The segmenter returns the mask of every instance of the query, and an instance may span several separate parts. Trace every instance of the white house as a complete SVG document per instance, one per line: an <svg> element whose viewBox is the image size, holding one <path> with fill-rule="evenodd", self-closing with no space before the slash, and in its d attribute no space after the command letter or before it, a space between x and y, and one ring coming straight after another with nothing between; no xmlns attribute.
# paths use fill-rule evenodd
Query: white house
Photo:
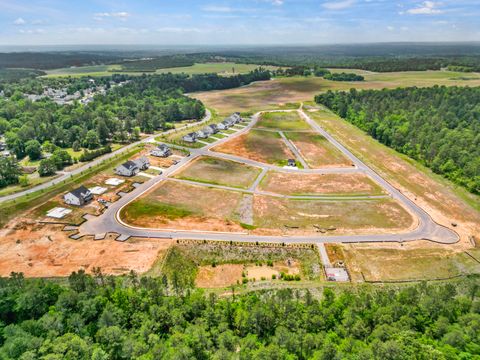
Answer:
<svg viewBox="0 0 480 360"><path fill-rule="evenodd" d="M195 133L190 133L182 137L182 140L186 142L190 142L192 143L196 142L197 138L197 134Z"/></svg>
<svg viewBox="0 0 480 360"><path fill-rule="evenodd" d="M207 135L207 137L213 134L214 134L213 129L211 127L207 126L205 127L201 130L203 133Z"/></svg>
<svg viewBox="0 0 480 360"><path fill-rule="evenodd" d="M80 187L64 195L64 201L65 203L70 205L81 206L87 203L93 199L93 196L91 192L86 187L82 186L80 186Z"/></svg>
<svg viewBox="0 0 480 360"><path fill-rule="evenodd" d="M208 138L209 135L204 132L203 130L200 130L196 132L197 136L197 138L204 139L204 138Z"/></svg>
<svg viewBox="0 0 480 360"><path fill-rule="evenodd" d="M134 160L133 161L139 169L141 171L148 169L150 167L150 163L147 157L143 156L139 158Z"/></svg>
<svg viewBox="0 0 480 360"><path fill-rule="evenodd" d="M136 163L132 161L128 161L124 163L115 168L115 172L117 175L130 177L133 176L137 175L140 171L140 170Z"/></svg>
<svg viewBox="0 0 480 360"><path fill-rule="evenodd" d="M221 122L222 123L217 124L218 129L223 130L227 130L231 125L230 123L225 120Z"/></svg>
<svg viewBox="0 0 480 360"><path fill-rule="evenodd" d="M165 144L161 144L156 148L154 149L149 153L153 156L160 157L167 157L171 155L172 153L171 149L166 145Z"/></svg>

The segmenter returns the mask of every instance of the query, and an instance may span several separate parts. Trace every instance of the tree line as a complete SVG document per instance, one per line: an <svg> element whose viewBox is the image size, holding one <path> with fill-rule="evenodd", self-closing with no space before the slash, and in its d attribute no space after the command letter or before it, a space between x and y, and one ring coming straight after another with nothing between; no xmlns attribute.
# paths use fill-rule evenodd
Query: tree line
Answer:
<svg viewBox="0 0 480 360"><path fill-rule="evenodd" d="M435 86L430 88L406 88L358 91L353 89L348 92L329 92L315 96L316 103L324 105L384 144L419 161L454 182L465 187L472 193L480 194L480 88Z"/></svg>
<svg viewBox="0 0 480 360"><path fill-rule="evenodd" d="M73 360L92 359L96 360L119 359L316 359L377 359L381 360L426 359L477 359L480 355L480 283L478 277L468 278L454 283L380 287L364 286L340 290L326 287L316 297L308 290L289 289L264 291L221 297L198 290L176 287L175 279L140 277L133 273L122 277L105 276L99 269L94 269L94 275L87 275L82 271L71 273L67 285L48 280L27 280L20 274L12 273L11 277L0 279L0 359L62 359Z"/></svg>

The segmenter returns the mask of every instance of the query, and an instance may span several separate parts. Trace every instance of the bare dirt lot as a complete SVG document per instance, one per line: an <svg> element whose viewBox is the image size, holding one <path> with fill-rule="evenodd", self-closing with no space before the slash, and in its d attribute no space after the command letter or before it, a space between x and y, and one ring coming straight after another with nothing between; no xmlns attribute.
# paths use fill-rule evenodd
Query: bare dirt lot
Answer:
<svg viewBox="0 0 480 360"><path fill-rule="evenodd" d="M382 188L367 176L361 173L345 174L300 174L276 172L268 172L266 177L261 182L259 188L261 190L287 195L317 195L321 194L336 195L375 195L384 194Z"/></svg>
<svg viewBox="0 0 480 360"><path fill-rule="evenodd" d="M118 242L110 239L94 241L93 239L73 240L68 238L68 233L62 231L63 225L42 225L31 222L18 223L15 229L5 229L0 232L0 276L8 276L12 272L22 272L28 277L47 277L68 276L72 272L81 269L91 272L94 267L100 267L103 273L116 275L127 273L133 270L138 273L143 273L149 269L157 257L170 246L171 240L164 239L160 240L132 239L124 243Z"/></svg>
<svg viewBox="0 0 480 360"><path fill-rule="evenodd" d="M276 234L280 233L297 234L313 234L319 229L332 229L325 233L335 235L342 234L367 234L397 231L404 232L416 226L416 222L409 213L395 201L388 199L375 200L335 201L301 200L294 200L282 199L265 196L254 196L254 223L258 228L254 231Z"/></svg>
<svg viewBox="0 0 480 360"><path fill-rule="evenodd" d="M337 167L351 167L352 163L333 145L325 138L321 135L313 132L290 132L285 133L286 137L295 145L310 167L314 168Z"/></svg>
<svg viewBox="0 0 480 360"><path fill-rule="evenodd" d="M235 211L238 207L242 197L242 193L186 184L167 180L157 185L152 191L148 192L128 205L122 213L122 219L132 225L149 228L162 228L190 230L223 231L244 231L236 222L237 215Z"/></svg>
<svg viewBox="0 0 480 360"><path fill-rule="evenodd" d="M212 149L214 151L236 155L264 163L275 164L283 164L288 159L295 158L292 153L285 144L278 133L274 132L257 130L252 130L247 133L239 136Z"/></svg>

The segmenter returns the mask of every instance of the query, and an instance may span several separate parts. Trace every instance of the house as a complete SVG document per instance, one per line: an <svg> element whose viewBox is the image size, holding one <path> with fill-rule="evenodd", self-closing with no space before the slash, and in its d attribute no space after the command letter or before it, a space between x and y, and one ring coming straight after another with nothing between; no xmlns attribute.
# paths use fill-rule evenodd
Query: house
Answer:
<svg viewBox="0 0 480 360"><path fill-rule="evenodd" d="M150 163L147 157L143 156L139 158L132 161L136 164L140 171L142 171L147 169L150 167Z"/></svg>
<svg viewBox="0 0 480 360"><path fill-rule="evenodd" d="M197 134L195 133L190 133L182 137L182 140L186 142L190 142L192 143L196 142L197 138Z"/></svg>
<svg viewBox="0 0 480 360"><path fill-rule="evenodd" d="M65 203L70 205L81 206L87 203L93 199L93 194L86 187L82 186L80 186L80 187L64 195L64 201Z"/></svg>
<svg viewBox="0 0 480 360"><path fill-rule="evenodd" d="M287 162L287 166L294 167L296 167L296 161L293 159L288 159Z"/></svg>
<svg viewBox="0 0 480 360"><path fill-rule="evenodd" d="M132 161L128 161L124 163L115 168L115 172L117 175L130 177L133 176L137 175L140 171L140 170L136 163Z"/></svg>
<svg viewBox="0 0 480 360"><path fill-rule="evenodd" d="M207 137L213 134L213 129L208 126L207 126L205 127L201 130L205 135L206 133Z"/></svg>
<svg viewBox="0 0 480 360"><path fill-rule="evenodd" d="M218 131L218 128L216 124L213 124L209 125L205 128L210 128L212 132L212 134L214 134L218 133L219 129Z"/></svg>
<svg viewBox="0 0 480 360"><path fill-rule="evenodd" d="M197 138L203 139L204 138L208 138L209 135L204 132L205 131L200 130L196 132L197 136Z"/></svg>
<svg viewBox="0 0 480 360"><path fill-rule="evenodd" d="M171 149L166 145L165 144L161 144L156 148L154 149L149 153L153 156L160 157L167 157L171 155L172 153Z"/></svg>
<svg viewBox="0 0 480 360"><path fill-rule="evenodd" d="M231 125L231 123L226 120L222 121L221 123L217 124L218 129L223 130L227 130Z"/></svg>

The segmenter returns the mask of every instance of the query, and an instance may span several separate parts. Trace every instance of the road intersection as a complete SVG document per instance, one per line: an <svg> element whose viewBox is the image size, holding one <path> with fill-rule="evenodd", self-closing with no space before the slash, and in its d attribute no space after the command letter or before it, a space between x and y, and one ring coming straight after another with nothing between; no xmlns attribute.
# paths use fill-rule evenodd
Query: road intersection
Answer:
<svg viewBox="0 0 480 360"><path fill-rule="evenodd" d="M145 182L109 206L103 214L97 217L86 215L87 220L78 229L78 233L71 237L79 238L85 235L95 235L98 239L108 233L119 233L117 240L123 241L131 237L163 238L234 241L253 242L290 243L331 243L376 242L399 242L419 240L428 240L441 243L450 244L457 242L459 238L455 232L434 222L432 218L421 208L380 176L354 155L313 120L301 108L297 110L280 110L284 111L298 111L299 115L310 125L312 129L322 135L352 161L353 167L316 169L289 169L263 163L233 155L216 152L211 149L247 132L254 127L260 116L261 112L254 115L248 125L226 138L221 139L198 149L193 149L176 146L190 151L190 155L182 159L175 165L167 169L161 174ZM309 236L268 236L252 235L248 233L217 232L168 229L155 229L135 227L125 223L120 217L121 210L131 202L158 184L163 181L185 181L171 178L171 176L200 156L211 156L227 160L237 161L248 165L260 167L262 172L254 185L247 190L231 189L227 187L217 186L222 188L256 194L263 194L255 188L268 170L284 172L309 173L349 173L360 172L368 175L382 187L390 197L400 202L417 220L416 228L408 232L385 234L355 235L329 235L321 234ZM321 201L339 200L334 197L322 196L315 196L311 198ZM271 195L269 192L262 195Z"/></svg>

